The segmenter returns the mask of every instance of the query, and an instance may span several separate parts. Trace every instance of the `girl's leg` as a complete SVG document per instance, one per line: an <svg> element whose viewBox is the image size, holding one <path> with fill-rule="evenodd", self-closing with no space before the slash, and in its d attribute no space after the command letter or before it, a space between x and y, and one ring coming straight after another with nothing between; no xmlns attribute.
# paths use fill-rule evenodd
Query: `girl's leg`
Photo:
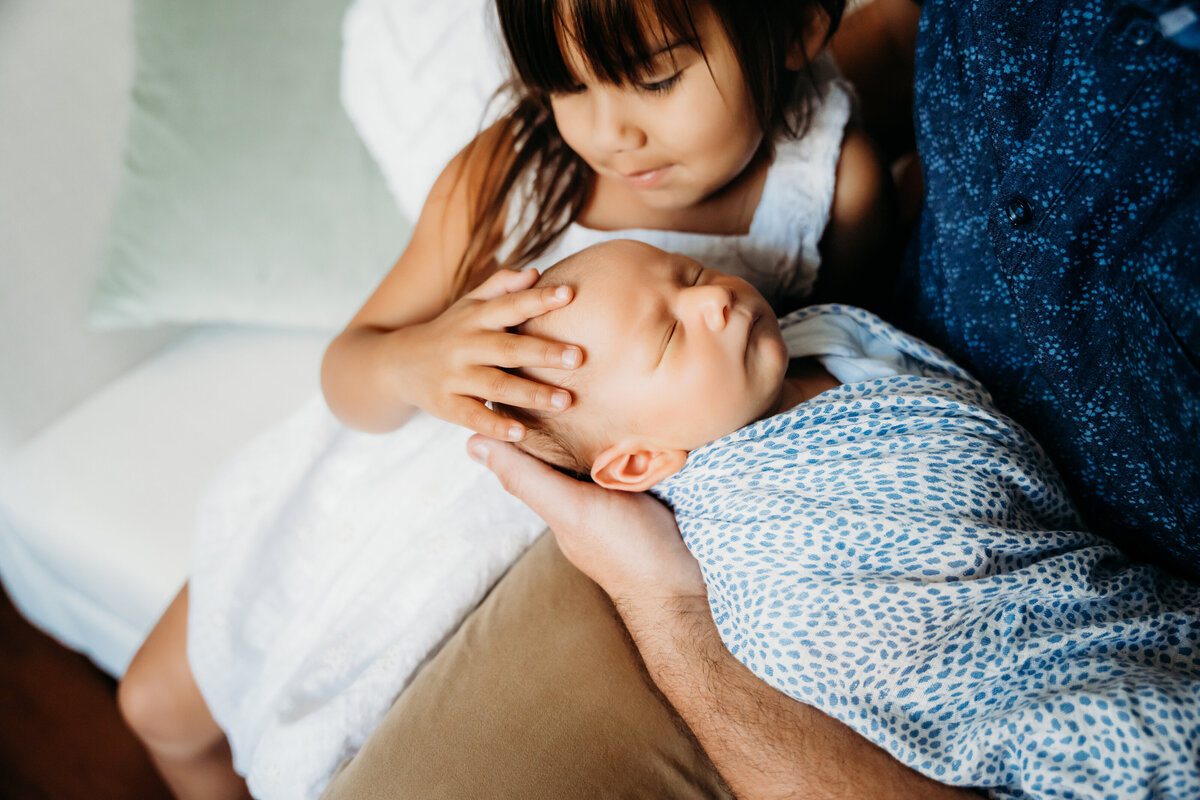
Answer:
<svg viewBox="0 0 1200 800"><path fill-rule="evenodd" d="M188 588L186 584L164 613L139 650L119 684L117 696L119 708L126 722L144 744L167 785L179 800L218 799L240 800L250 797L243 779L234 772L229 745L204 703L187 662L186 651Z"/></svg>

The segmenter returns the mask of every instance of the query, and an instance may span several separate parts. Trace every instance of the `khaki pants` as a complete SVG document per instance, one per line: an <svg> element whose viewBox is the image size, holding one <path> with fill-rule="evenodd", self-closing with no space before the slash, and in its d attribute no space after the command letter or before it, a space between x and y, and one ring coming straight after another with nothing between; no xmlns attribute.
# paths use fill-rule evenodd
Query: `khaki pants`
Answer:
<svg viewBox="0 0 1200 800"><path fill-rule="evenodd" d="M446 646L403 693L356 757L344 764L323 795L323 800L518 798L522 800L590 798L730 798L712 767L670 708L653 689L605 593L564 559L551 534L545 534L512 568Z"/></svg>

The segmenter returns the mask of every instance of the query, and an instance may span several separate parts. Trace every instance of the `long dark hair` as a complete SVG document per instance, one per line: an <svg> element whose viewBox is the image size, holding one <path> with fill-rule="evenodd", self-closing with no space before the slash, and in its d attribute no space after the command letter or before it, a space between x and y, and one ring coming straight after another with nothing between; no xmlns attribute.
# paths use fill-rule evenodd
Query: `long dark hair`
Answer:
<svg viewBox="0 0 1200 800"><path fill-rule="evenodd" d="M497 0L500 24L514 72L507 90L515 99L512 109L501 118L492 151L481 156L470 147L463 163L482 156L488 166L481 190L471 207L472 231L454 280L453 293L457 297L481 281L494 266L520 268L541 254L582 213L596 178L590 167L563 142L548 101L551 93L570 90L577 82L559 46L568 34L577 44L586 69L603 81L628 85L646 77L641 72L662 40L699 42L693 11L694 4L704 2L713 10L735 50L767 147L778 135L799 136L807 129L808 113L789 114L796 88L796 73L784 67L790 46L823 16L829 37L841 20L846 0ZM527 222L501 265L494 260L516 185L532 169L532 188L518 217Z"/></svg>

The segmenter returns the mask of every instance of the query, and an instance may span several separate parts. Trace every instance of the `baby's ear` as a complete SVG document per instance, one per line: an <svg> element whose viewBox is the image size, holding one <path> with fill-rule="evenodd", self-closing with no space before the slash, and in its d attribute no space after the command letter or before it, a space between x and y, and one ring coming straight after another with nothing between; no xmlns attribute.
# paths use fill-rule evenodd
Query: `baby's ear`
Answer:
<svg viewBox="0 0 1200 800"><path fill-rule="evenodd" d="M595 459L591 472L592 479L597 484L609 489L633 492L643 492L681 469L686 461L687 452L682 450L662 449L649 449L627 445L615 445L606 449Z"/></svg>

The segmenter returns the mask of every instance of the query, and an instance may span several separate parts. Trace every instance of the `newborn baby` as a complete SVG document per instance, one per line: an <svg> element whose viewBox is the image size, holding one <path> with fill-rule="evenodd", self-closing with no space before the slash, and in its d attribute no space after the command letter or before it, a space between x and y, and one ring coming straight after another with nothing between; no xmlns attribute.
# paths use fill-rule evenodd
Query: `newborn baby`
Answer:
<svg viewBox="0 0 1200 800"><path fill-rule="evenodd" d="M526 324L526 330L581 346L585 363L575 371L533 370L536 378L572 390L575 403L559 416L531 417L513 409L531 431L523 445L536 455L612 489L653 492L673 508L685 543L701 564L713 615L726 646L762 680L842 721L914 768L944 783L988 788L1000 797L1198 797L1200 780L1200 589L1151 567L1131 564L1116 548L1084 530L1052 466L1029 434L995 409L985 388L941 354L861 309L816 305L777 320L751 285L643 244L621 240L593 246L547 271L541 285L571 284L577 295L571 304Z"/></svg>
<svg viewBox="0 0 1200 800"><path fill-rule="evenodd" d="M530 432L521 446L549 463L591 478L607 488L643 491L682 467L690 451L754 421L781 412L839 383L814 358L790 361L778 321L764 297L747 281L705 268L697 262L629 239L596 244L558 263L541 277L538 286L573 285L577 293L571 305L523 324L521 331L582 345L585 353L585 366L577 370L529 369L524 372L538 380L572 390L576 400L566 411L551 415L503 405L497 409L525 423Z"/></svg>

